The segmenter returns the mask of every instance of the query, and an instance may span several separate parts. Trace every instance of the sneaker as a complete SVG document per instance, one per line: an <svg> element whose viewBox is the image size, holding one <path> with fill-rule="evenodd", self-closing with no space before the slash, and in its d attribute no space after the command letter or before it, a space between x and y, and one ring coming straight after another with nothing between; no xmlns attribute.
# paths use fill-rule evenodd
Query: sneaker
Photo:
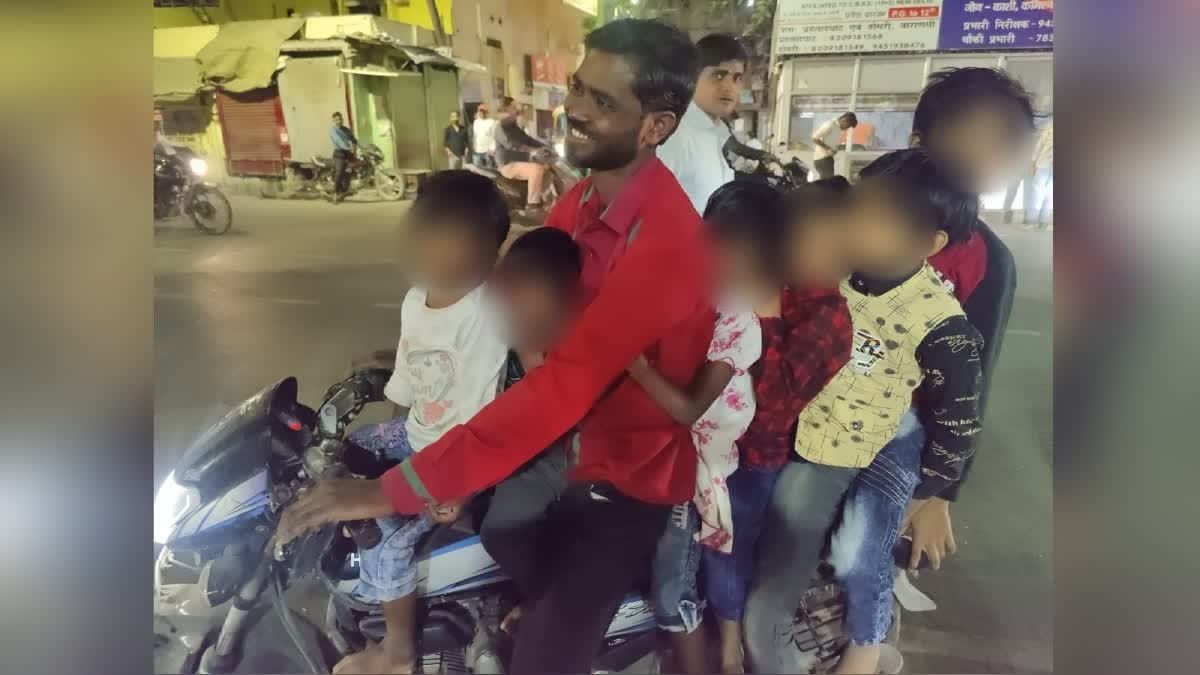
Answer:
<svg viewBox="0 0 1200 675"><path fill-rule="evenodd" d="M877 667L877 671L883 675L899 675L903 669L904 659L900 651L895 646L885 643L880 646L880 653Z"/></svg>

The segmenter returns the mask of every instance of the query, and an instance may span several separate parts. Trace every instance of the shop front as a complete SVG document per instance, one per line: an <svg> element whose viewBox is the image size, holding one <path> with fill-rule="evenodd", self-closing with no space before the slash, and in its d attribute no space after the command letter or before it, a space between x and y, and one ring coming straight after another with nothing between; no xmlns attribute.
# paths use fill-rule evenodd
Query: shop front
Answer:
<svg viewBox="0 0 1200 675"><path fill-rule="evenodd" d="M1053 110L1053 3L1033 0L988 3L954 0L923 2L921 8L900 0L832 3L847 7L829 10L830 3L782 0L773 57L783 63L778 76L770 144L775 152L793 153L808 165L813 161L812 135L822 124L846 112L855 112L859 127L841 133L834 171L854 181L863 167L885 152L909 147L915 105L931 73L947 68L972 67L1000 68L1014 77L1031 93L1038 114L1049 116ZM984 195L984 208L999 209L1005 200L1005 193Z"/></svg>

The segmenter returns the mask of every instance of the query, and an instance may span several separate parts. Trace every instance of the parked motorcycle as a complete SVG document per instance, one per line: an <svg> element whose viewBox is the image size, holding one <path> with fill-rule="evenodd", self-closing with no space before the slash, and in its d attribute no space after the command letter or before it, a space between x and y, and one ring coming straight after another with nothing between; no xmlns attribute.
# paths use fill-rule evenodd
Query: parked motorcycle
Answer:
<svg viewBox="0 0 1200 675"><path fill-rule="evenodd" d="M187 147L181 146L156 146L154 156L154 220L162 220L181 215L189 215L198 229L207 234L218 235L226 233L232 226L232 210L228 200L215 184L202 181L208 170L207 162Z"/></svg>
<svg viewBox="0 0 1200 675"><path fill-rule="evenodd" d="M382 150L374 144L359 145L357 155L349 161L347 169L349 176L349 194L366 189L375 189L381 198L393 201L404 199L407 193L407 186L403 175L394 169L382 167L384 156ZM312 162L317 167L315 181L318 192L324 197L332 200L335 194L335 163L333 158L314 156Z"/></svg>
<svg viewBox="0 0 1200 675"><path fill-rule="evenodd" d="M766 151L753 148L742 143L731 135L724 144L722 151L727 161L732 162L734 158L742 158L757 163L753 172L737 172L737 178L763 181L781 190L787 191L798 187L808 182L809 169L795 157L786 162Z"/></svg>
<svg viewBox="0 0 1200 675"><path fill-rule="evenodd" d="M375 477L389 467L382 457L343 440L346 429L367 403L380 400L390 372L367 369L331 387L316 411L297 401L298 381L289 377L250 397L202 436L182 458L157 492L155 503L155 614L170 626L155 637L161 643L178 640L189 651L182 672L295 672L299 669L326 673L333 660L383 638L384 624L380 606L362 603L350 594L358 578L358 547L378 543L379 531L373 520L329 526L280 547L274 538L281 512L305 486L322 477ZM498 624L516 602L516 590L483 548L471 524L436 527L418 546L419 644L425 673L502 673L510 641ZM656 645L654 615L642 595L631 591L620 606L608 630L594 667L599 670L620 671L654 650ZM323 626L316 626L289 608L284 590L314 576L328 596ZM262 665L263 649L278 655L280 644L264 636L281 623L300 657L287 664ZM278 615L266 612L272 604Z"/></svg>

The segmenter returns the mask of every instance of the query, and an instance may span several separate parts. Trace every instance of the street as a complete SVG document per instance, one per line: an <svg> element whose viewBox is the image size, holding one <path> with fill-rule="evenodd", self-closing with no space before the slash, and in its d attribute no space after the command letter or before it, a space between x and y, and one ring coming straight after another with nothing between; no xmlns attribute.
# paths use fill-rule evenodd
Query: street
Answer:
<svg viewBox="0 0 1200 675"><path fill-rule="evenodd" d="M336 206L320 201L283 201L231 196L234 216L233 231L222 237L205 236L184 219L156 224L154 245L155 369L155 483L156 487L195 437L249 395L287 375L299 378L301 399L314 406L329 385L341 377L354 355L396 346L401 302L407 287L402 272L401 216L409 202L349 202ZM952 511L959 552L937 572L925 572L914 583L939 605L938 611L904 615L900 641L909 672L1050 672L1052 660L1052 487L1051 234L1002 227L997 231L1015 254L1019 270L1018 294L988 405L985 433L970 480Z"/></svg>

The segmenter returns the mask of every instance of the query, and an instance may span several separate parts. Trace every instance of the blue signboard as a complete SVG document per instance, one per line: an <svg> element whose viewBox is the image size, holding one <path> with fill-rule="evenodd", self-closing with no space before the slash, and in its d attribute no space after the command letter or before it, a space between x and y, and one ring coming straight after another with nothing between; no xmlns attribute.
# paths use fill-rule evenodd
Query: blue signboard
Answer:
<svg viewBox="0 0 1200 675"><path fill-rule="evenodd" d="M977 50L1047 48L1053 47L1054 33L1053 0L944 0L942 4L938 43L938 50L972 49Z"/></svg>

